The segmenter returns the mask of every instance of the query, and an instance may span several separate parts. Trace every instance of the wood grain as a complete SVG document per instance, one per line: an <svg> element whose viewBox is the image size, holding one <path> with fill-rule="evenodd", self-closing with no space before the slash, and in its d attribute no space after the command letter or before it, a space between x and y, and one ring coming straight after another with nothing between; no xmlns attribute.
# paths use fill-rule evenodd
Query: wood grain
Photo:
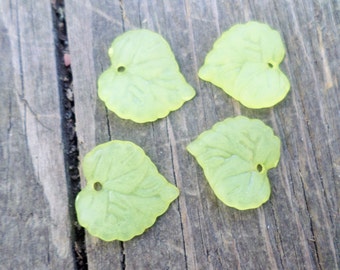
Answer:
<svg viewBox="0 0 340 270"><path fill-rule="evenodd" d="M339 80L340 74L340 5L338 1L325 0L309 1L280 0L276 1L223 1L211 0L139 1L125 0L117 1L66 1L66 16L68 26L76 109L77 129L81 158L94 146L112 139L130 140L141 146L155 163L162 174L181 189L181 195L165 214L157 220L156 224L142 235L126 243L106 243L87 235L86 239L89 269L332 269L340 269L339 236L340 124ZM101 72L110 65L107 51L113 39L125 31L136 28L147 28L162 34L172 47L184 75L197 91L197 96L179 110L156 122L142 125L120 119L112 113L107 111L97 96L96 81ZM239 211L225 206L214 196L205 179L201 169L185 149L187 144L218 121L240 114L262 120L272 127L282 141L281 160L278 167L269 173L272 186L272 194L269 202L257 210ZM234 24L250 20L257 20L267 23L280 32L286 44L287 52L282 68L291 81L291 90L286 99L272 109L256 110L247 109L212 85L198 79L197 72L216 38Z"/></svg>
<svg viewBox="0 0 340 270"><path fill-rule="evenodd" d="M1 86L0 95L0 199L0 232L1 236L0 253L0 269L72 269L74 265L73 256L71 248L70 225L68 206L68 195L63 152L58 84L52 23L51 3L48 1L13 1L0 1L0 8L0 82Z"/></svg>

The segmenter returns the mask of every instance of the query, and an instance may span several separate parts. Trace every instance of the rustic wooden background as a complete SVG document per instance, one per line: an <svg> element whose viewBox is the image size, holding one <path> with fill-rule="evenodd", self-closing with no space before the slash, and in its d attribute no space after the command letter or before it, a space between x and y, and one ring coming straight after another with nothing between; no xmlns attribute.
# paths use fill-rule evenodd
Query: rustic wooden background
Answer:
<svg viewBox="0 0 340 270"><path fill-rule="evenodd" d="M65 160L65 138L62 124L64 115L61 102L60 70L62 62L58 60L55 19L53 13L55 5L64 6L71 60L76 126L80 159L96 145L114 139L130 140L142 147L167 179L179 187L181 194L166 213L157 220L156 224L142 235L127 242L104 242L86 234L85 239L87 262L82 268L87 269L339 269L340 228L339 209L340 151L340 0L265 0L261 1L195 0L166 0L162 1L130 0L37 1L0 0L0 7L0 227L0 269L79 269L76 246L73 241L77 224L73 214L74 202L70 192L69 169ZM148 124L138 124L121 119L107 110L97 96L96 82L100 73L110 65L107 51L113 39L126 30L145 28L161 33L170 44L184 75L197 92L196 97L164 119ZM282 142L281 159L277 168L270 171L272 194L268 202L256 210L240 211L227 207L217 200L205 179L201 169L185 149L187 144L218 121L240 114L262 120L272 127ZM280 32L285 42L287 54L281 66L291 81L291 91L284 100L273 108L261 110L246 109L215 86L198 79L197 72L216 38L234 24L255 20L267 23Z"/></svg>

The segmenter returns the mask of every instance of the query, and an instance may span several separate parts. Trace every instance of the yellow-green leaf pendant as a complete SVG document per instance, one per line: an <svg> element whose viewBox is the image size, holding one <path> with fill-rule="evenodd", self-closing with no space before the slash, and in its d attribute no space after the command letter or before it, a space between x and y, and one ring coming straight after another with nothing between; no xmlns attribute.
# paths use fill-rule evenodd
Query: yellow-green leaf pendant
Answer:
<svg viewBox="0 0 340 270"><path fill-rule="evenodd" d="M287 94L290 88L290 83L284 73L280 70L279 65L283 59L285 54L285 49L279 33L268 26L268 25L253 21L245 24L238 24L232 27L221 36L215 43L212 50L207 54L204 64L199 71L199 78L210 82L221 88L228 94L240 102L245 106L251 108L261 108L272 107L283 99Z"/></svg>
<svg viewBox="0 0 340 270"><path fill-rule="evenodd" d="M242 116L233 118L229 118L214 125L212 129L204 132L194 141L187 146L187 150L194 156L202 168L207 179L216 196L227 205L242 210L257 208L269 199L270 195L270 184L267 175L267 171L272 168L277 166L280 156L280 141L278 137L274 135L272 129L264 124L262 121L256 119L252 120Z"/></svg>
<svg viewBox="0 0 340 270"><path fill-rule="evenodd" d="M115 140L97 146L86 155L82 164L84 175L87 181L85 188L79 193L76 199L76 210L79 224L86 228L92 235L107 241L117 240L126 241L143 232L155 223L157 217L163 214L167 209L172 201L178 197L179 193L178 189L167 181L157 170L155 166L140 147L128 141L121 141Z"/></svg>
<svg viewBox="0 0 340 270"><path fill-rule="evenodd" d="M119 117L141 123L150 122L167 116L170 112L178 109L187 101L193 98L195 94L194 89L188 84L183 76L179 71L179 67L168 43L158 34L148 30L142 29L129 31L121 35L114 40L109 51L112 66L102 73L98 80L98 94L100 99L104 101L108 109L116 113Z"/></svg>

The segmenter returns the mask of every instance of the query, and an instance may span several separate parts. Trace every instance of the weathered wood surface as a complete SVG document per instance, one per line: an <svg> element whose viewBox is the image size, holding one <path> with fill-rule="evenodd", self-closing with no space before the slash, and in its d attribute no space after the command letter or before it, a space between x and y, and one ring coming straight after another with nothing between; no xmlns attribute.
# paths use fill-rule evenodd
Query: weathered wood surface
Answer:
<svg viewBox="0 0 340 270"><path fill-rule="evenodd" d="M340 269L339 252L340 108L339 96L340 60L340 1L293 1L217 1L191 0L143 1L124 0L118 1L66 1L66 9L73 74L78 138L81 158L95 145L114 139L130 140L143 147L165 177L180 188L181 195L165 214L157 220L156 224L142 235L124 243L107 243L87 235L86 240L89 269L185 269ZM97 96L96 82L100 73L110 65L107 51L113 39L125 31L136 28L147 28L162 34L172 47L184 75L197 91L197 96L167 118L148 124L138 124L120 119L112 113L107 111ZM204 177L201 169L185 149L186 145L202 132L220 120L240 114L261 119L273 128L282 141L282 156L278 167L269 173L272 186L271 200L259 209L241 212L223 205L213 194ZM287 48L287 55L282 65L291 82L291 91L285 100L273 108L262 110L246 109L212 85L198 79L197 72L214 41L220 34L234 24L256 19L265 22L280 31Z"/></svg>
<svg viewBox="0 0 340 270"><path fill-rule="evenodd" d="M0 108L0 269L70 269L74 267L73 253L71 248L70 225L68 202L68 191L66 181L62 137L57 70L51 5L49 1L5 1L0 1Z"/></svg>
<svg viewBox="0 0 340 270"><path fill-rule="evenodd" d="M67 25L72 63L75 108L80 159L97 144L113 139L130 140L143 147L165 177L180 188L181 194L166 213L157 220L156 224L142 235L124 243L116 242L107 243L86 234L86 249L89 269L340 269L340 231L339 206L340 154L340 2L336 0L270 0L260 1L194 0L140 1L128 0L65 0ZM74 220L70 220L67 179L63 149L65 142L62 138L58 63L55 50L55 34L49 1L20 1L2 0L0 4L0 191L0 269L73 269L75 259L71 234ZM107 51L113 39L126 30L146 27L161 34L169 41L184 75L197 91L197 96L168 117L149 124L138 124L120 119L106 109L97 96L96 82L100 73L110 65ZM214 195L207 183L201 169L185 149L187 144L218 121L240 114L265 121L282 140L282 156L278 167L269 173L272 186L272 195L269 201L259 209L248 211L238 211L222 204ZM287 55L282 65L291 82L291 91L285 100L273 108L262 110L246 109L216 87L198 79L197 72L215 39L232 25L250 20L260 20L280 31L287 48Z"/></svg>

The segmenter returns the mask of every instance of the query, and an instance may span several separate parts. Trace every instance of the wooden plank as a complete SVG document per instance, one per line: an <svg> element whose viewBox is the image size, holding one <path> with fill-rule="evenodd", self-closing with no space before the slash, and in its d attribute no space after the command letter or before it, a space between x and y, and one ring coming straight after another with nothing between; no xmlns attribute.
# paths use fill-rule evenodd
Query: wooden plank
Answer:
<svg viewBox="0 0 340 270"><path fill-rule="evenodd" d="M72 269L74 265L73 254L71 247L70 226L68 206L68 195L63 152L57 71L55 57L55 50L51 8L51 3L46 1L0 1L0 56L1 61L0 70L0 81L1 85L0 96L0 182L0 232L1 236L0 253L1 269Z"/></svg>
<svg viewBox="0 0 340 270"><path fill-rule="evenodd" d="M107 66L109 62L105 55L107 55L107 45L110 39L108 31L100 31L93 33L92 29L106 29L111 32L122 33L120 21L120 10L118 2L104 3L107 7L99 6L101 2L95 3L91 6L90 2L86 0L81 3L74 1L67 1L65 7L71 56L74 91L75 100L76 124L79 151L81 160L87 152L97 144L110 140L110 135L107 127L106 116L106 111L102 103L97 100L96 85L97 74ZM88 265L89 269L119 269L123 258L120 242L106 243L87 235L86 240L86 245ZM114 13L113 18L106 14L107 9ZM92 61L95 55L101 56L97 61ZM87 56L95 52L91 58ZM82 177L82 185L84 185L84 178Z"/></svg>
<svg viewBox="0 0 340 270"><path fill-rule="evenodd" d="M340 127L339 117L340 107L339 97L340 31L339 3L332 1L282 1L202 1L127 1L85 1L80 4L73 0L66 3L66 16L68 25L76 109L77 131L80 141L81 159L94 145L113 139L131 140L143 147L165 177L180 188L181 194L179 198L151 229L147 230L143 235L125 243L106 243L87 235L87 249L89 269L195 269L338 269L340 265L339 252L339 189L340 167L339 141ZM141 125L122 120L106 109L96 95L96 81L101 72L109 66L107 51L113 39L122 32L136 28L147 28L160 33L169 41L184 75L197 91L197 96L177 111L170 114L167 118L148 124ZM219 120L239 114L261 119L271 126L282 141L282 155L278 168L269 172L272 185L271 200L259 209L248 211L238 211L224 205L216 198L208 185L200 168L192 157L184 150L187 144ZM291 80L291 91L285 100L273 108L261 110L247 109L223 93L220 89L198 79L197 72L214 41L220 34L234 24L258 19L269 24L280 32L285 41L287 52L282 68Z"/></svg>

